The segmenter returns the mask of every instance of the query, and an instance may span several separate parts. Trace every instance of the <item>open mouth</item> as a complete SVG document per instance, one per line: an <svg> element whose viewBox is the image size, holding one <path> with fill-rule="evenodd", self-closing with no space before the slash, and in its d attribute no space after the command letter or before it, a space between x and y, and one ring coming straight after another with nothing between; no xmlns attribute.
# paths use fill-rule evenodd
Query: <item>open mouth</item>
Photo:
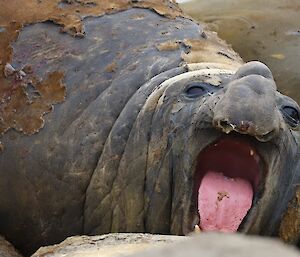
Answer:
<svg viewBox="0 0 300 257"><path fill-rule="evenodd" d="M195 196L197 203L197 207L200 221L198 225L202 231L211 231L236 232L245 221L250 209L255 204L257 196L261 193L264 175L262 161L255 149L249 141L241 137L232 137L226 136L202 150L198 156L195 177Z"/></svg>

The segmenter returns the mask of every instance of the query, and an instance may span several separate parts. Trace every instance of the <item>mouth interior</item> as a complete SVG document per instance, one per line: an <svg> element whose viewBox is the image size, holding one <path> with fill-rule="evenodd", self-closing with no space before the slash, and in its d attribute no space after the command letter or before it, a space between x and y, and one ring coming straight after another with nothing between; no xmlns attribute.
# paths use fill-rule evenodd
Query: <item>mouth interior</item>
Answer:
<svg viewBox="0 0 300 257"><path fill-rule="evenodd" d="M259 186L261 174L260 165L260 158L253 147L245 141L232 138L224 138L207 147L199 154L197 162L196 179L196 189L198 208L198 212L200 217L200 221L199 225L202 231L212 231L233 232L237 231L240 225L247 214L253 203L253 197Z"/></svg>

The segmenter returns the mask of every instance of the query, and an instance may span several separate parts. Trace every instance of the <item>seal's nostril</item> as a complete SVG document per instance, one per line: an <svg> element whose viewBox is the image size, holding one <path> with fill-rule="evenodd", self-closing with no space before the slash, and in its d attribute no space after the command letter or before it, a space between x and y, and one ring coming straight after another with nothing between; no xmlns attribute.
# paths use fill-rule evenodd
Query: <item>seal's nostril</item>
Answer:
<svg viewBox="0 0 300 257"><path fill-rule="evenodd" d="M223 127L230 126L229 122L225 120L223 120L219 121L220 128L221 127Z"/></svg>
<svg viewBox="0 0 300 257"><path fill-rule="evenodd" d="M219 124L221 128L224 128L231 127L229 122L226 120L220 120Z"/></svg>

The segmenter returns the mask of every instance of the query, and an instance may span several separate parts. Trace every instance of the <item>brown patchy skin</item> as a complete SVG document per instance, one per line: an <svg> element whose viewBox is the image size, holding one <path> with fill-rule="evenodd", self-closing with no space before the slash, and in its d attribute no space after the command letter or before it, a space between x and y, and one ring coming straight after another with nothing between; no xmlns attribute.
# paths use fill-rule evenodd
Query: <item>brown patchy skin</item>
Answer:
<svg viewBox="0 0 300 257"><path fill-rule="evenodd" d="M194 63L211 62L227 64L234 68L238 68L242 64L244 63L238 54L234 52L226 42L218 38L216 33L207 31L203 31L201 35L207 40L193 40L187 39L182 42L178 41L167 41L156 46L159 51L169 51L178 49L182 44L187 50L182 53L182 58L184 62L189 63Z"/></svg>
<svg viewBox="0 0 300 257"><path fill-rule="evenodd" d="M280 225L279 234L280 238L284 240L286 242L295 244L299 240L300 230L300 187L299 185L297 190L295 198L290 202L287 210L283 217Z"/></svg>
<svg viewBox="0 0 300 257"><path fill-rule="evenodd" d="M234 67L238 68L243 62L239 55L232 50L231 49L226 42L218 38L216 32L211 32L205 31L205 37L209 40L184 40L184 44L189 47L191 51L183 54L182 55L183 60L188 63L212 62L219 63L230 64L234 69Z"/></svg>
<svg viewBox="0 0 300 257"><path fill-rule="evenodd" d="M176 41L175 42L173 41L168 41L157 45L156 46L159 51L170 51L178 49L180 46L180 42Z"/></svg>
<svg viewBox="0 0 300 257"><path fill-rule="evenodd" d="M64 101L66 90L62 82L63 78L63 74L59 71L49 74L47 78L42 80L34 75L34 71L32 71L21 80L16 80L16 76L5 76L4 71L5 65L11 62L13 51L11 45L17 38L20 31L25 25L32 24L39 22L50 21L62 26L61 31L68 33L76 37L84 37L84 29L81 21L84 17L91 16L99 16L124 10L134 7L139 8L147 8L153 10L159 14L170 18L174 18L183 15L176 3L165 0L149 0L141 1L119 0L30 0L23 1L20 5L20 0L11 0L0 8L0 28L2 28L0 35L0 131L0 135L4 133L11 128L28 135L36 133L42 128L44 124L43 115L51 111L54 104ZM40 96L30 99L26 93L26 88L32 80L33 86ZM3 151L3 146L0 141L0 152ZM116 68L112 65L109 70L113 71Z"/></svg>
<svg viewBox="0 0 300 257"><path fill-rule="evenodd" d="M5 133L8 129L13 128L18 131L28 135L36 133L44 124L43 115L51 111L53 107L51 105L64 101L66 90L62 83L63 73L59 72L54 72L49 74L45 80L40 81L36 77L29 74L20 81L16 80L15 75L2 80L2 85L0 95L1 100L0 107L0 113L1 117L0 124L0 133ZM36 92L33 98L30 99L25 89L29 86L30 83Z"/></svg>
<svg viewBox="0 0 300 257"><path fill-rule="evenodd" d="M116 62L112 62L111 64L107 65L106 69L104 69L108 72L115 72L117 68L117 66Z"/></svg>

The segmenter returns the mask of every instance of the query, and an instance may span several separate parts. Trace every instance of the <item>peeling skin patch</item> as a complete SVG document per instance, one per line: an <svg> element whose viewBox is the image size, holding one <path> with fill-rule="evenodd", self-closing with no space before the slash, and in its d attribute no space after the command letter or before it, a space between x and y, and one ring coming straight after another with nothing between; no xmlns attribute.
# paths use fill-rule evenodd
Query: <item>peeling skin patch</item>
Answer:
<svg viewBox="0 0 300 257"><path fill-rule="evenodd" d="M78 32L80 34L84 33L81 21L84 17L91 16L99 16L124 10L134 7L139 8L145 8L153 10L159 14L171 18L175 18L179 16L184 17L184 16L176 3L166 0L145 0L141 1L125 0L59 0L47 1L43 0L39 1L33 0L27 0L22 3L22 8L20 8L18 0L12 0L0 9L0 26L10 27L14 24L11 23L12 19L21 27L27 24L32 24L45 21L51 21L62 26L62 30L76 36Z"/></svg>
<svg viewBox="0 0 300 257"><path fill-rule="evenodd" d="M41 80L30 74L27 75L23 70L24 77L19 77L20 70L15 72L2 81L0 93L0 134L4 134L8 130L12 128L27 135L33 134L39 131L44 125L43 115L50 112L53 108L53 104L60 103L65 99L66 89L62 82L64 74L60 72L51 72L45 80ZM30 98L26 89L30 87L36 91L35 97Z"/></svg>
<svg viewBox="0 0 300 257"><path fill-rule="evenodd" d="M166 41L168 42L161 43L156 46L159 51L170 51L178 49L180 46L180 42L176 41L175 42L173 41Z"/></svg>
<svg viewBox="0 0 300 257"><path fill-rule="evenodd" d="M93 1L71 0L61 0L59 4L57 5L61 8L65 8L72 4L79 6L83 6L90 7L96 6L96 3Z"/></svg>
<svg viewBox="0 0 300 257"><path fill-rule="evenodd" d="M289 203L287 210L282 219L279 230L279 234L280 238L284 240L286 242L295 244L299 240L300 230L300 187L299 185L297 190L295 198Z"/></svg>
<svg viewBox="0 0 300 257"><path fill-rule="evenodd" d="M187 39L183 41L168 41L161 43L156 46L159 51L172 51L177 49L183 46L184 50L182 53L182 59L187 63L193 63L212 62L226 64L230 65L233 69L240 67L240 65L244 63L238 54L234 52L226 42L218 38L215 32L204 31L201 33L207 35L202 39Z"/></svg>
<svg viewBox="0 0 300 257"><path fill-rule="evenodd" d="M186 52L182 54L183 60L187 63L194 63L209 62L222 63L232 65L232 67L239 67L243 62L239 55L232 50L226 42L222 40L217 37L216 33L212 32L205 31L207 38L206 40L184 40L185 45L190 48L190 52Z"/></svg>
<svg viewBox="0 0 300 257"><path fill-rule="evenodd" d="M58 103L63 101L66 94L65 88L62 83L63 75L60 71L49 74L48 78L39 79L33 74L28 75L25 71L14 71L8 64L12 62L12 57L13 51L11 45L17 38L20 31L25 25L30 24L47 21L51 21L61 26L61 32L65 32L79 38L84 37L84 30L82 20L88 16L99 16L124 10L134 7L139 8L147 8L153 10L159 14L170 18L174 18L183 15L177 4L166 0L146 0L142 1L124 0L56 0L52 1L46 0L27 0L22 2L22 9L19 0L13 0L8 2L0 8L0 83L1 87L0 92L0 134L4 133L11 128L28 135L36 133L43 127L44 123L43 115L51 111L53 104ZM37 91L33 98L27 94L26 90L30 82ZM112 72L117 68L112 64L108 69Z"/></svg>
<svg viewBox="0 0 300 257"><path fill-rule="evenodd" d="M116 62L113 62L107 66L105 70L108 72L115 72L117 68L117 66Z"/></svg>

